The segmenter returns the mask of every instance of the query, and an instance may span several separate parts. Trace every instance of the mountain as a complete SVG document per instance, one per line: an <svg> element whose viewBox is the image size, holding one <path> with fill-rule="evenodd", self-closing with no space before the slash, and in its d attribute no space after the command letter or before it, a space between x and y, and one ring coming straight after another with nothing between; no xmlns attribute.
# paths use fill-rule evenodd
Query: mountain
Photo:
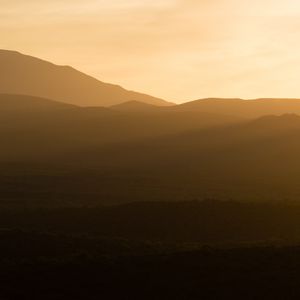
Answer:
<svg viewBox="0 0 300 300"><path fill-rule="evenodd" d="M298 157L300 150L300 116L284 115L275 119L271 117L241 123L201 129L178 134L122 143L101 148L91 148L86 150L83 161L82 151L68 155L68 159L94 169L106 170L102 176L96 172L90 173L86 178L94 176L100 182L104 182L99 198L115 202L123 202L147 200L186 200L212 198L223 200L254 201L297 201L300 196L299 184L300 178L300 165ZM80 171L76 174L80 179Z"/></svg>
<svg viewBox="0 0 300 300"><path fill-rule="evenodd" d="M0 130L0 141L2 146L0 150L1 161L25 156L36 157L43 155L56 155L64 151L75 152L79 149L89 149L89 147L101 147L112 144L130 142L137 140L153 138L213 127L223 126L227 124L233 124L243 121L239 118L198 112L182 112L158 110L152 109L152 105L141 103L126 103L113 108L101 107L81 107L69 104L61 103L47 99L30 96L0 94L0 115L2 123ZM141 113L140 109L132 108L132 105L141 108L150 109L151 113ZM130 106L130 110L124 109L128 105Z"/></svg>
<svg viewBox="0 0 300 300"><path fill-rule="evenodd" d="M144 102L134 101L129 101L123 103L111 106L110 108L117 111L127 112L142 113L157 112L161 110L163 108L167 108L150 104Z"/></svg>
<svg viewBox="0 0 300 300"><path fill-rule="evenodd" d="M157 140L185 133L232 125L244 121L240 118L197 112L183 112L158 110L159 112L146 113L121 111L103 107L81 107L32 96L10 95L1 94L0 99L0 146L0 192L2 203L22 203L27 202L33 205L51 205L73 203L80 201L104 203L125 202L138 186L140 190L152 186L158 192L162 192L161 187L155 188L157 178L153 181L152 174L148 174L145 184L144 171L139 169L138 163L141 157L146 160L150 149L159 144ZM157 166L156 172L160 170L164 160L152 161L153 165ZM161 149L162 154L169 150L168 145ZM149 145L149 149L145 150L143 145ZM138 193L132 197L140 197Z"/></svg>
<svg viewBox="0 0 300 300"><path fill-rule="evenodd" d="M300 114L300 99L256 99L252 100L234 99L208 98L206 99L198 100L185 103L172 108L179 111L199 111L204 112L219 113L238 116L246 118L257 118L266 115L279 115L291 113Z"/></svg>
<svg viewBox="0 0 300 300"><path fill-rule="evenodd" d="M24 112L22 113L39 112L46 112L64 110L78 108L74 105L59 102L52 100L38 97L23 95L4 94L0 94L0 114L6 114L10 112L13 113L19 113Z"/></svg>
<svg viewBox="0 0 300 300"><path fill-rule="evenodd" d="M279 116L264 116L254 120L248 120L210 113L185 111L161 110L151 113L119 111L109 108L91 107L87 108L72 106L68 108L63 106L58 109L25 111L21 113L11 110L1 116L0 137L0 193L4 203L30 203L30 205L89 205L151 200L188 200L208 198L258 201L287 199L296 201L299 197L300 165L298 157L300 152L300 116L291 114Z"/></svg>
<svg viewBox="0 0 300 300"><path fill-rule="evenodd" d="M167 106L172 104L158 98L127 90L119 86L102 82L92 77L78 71L68 66L59 66L40 59L19 53L14 51L0 50L0 93L30 95L82 106L109 106L129 101L138 101L156 105Z"/></svg>

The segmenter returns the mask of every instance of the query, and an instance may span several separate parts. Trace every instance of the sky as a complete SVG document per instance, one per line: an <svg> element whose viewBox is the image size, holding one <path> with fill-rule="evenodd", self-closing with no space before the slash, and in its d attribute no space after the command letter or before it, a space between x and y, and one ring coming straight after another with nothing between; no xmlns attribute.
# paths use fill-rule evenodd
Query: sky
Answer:
<svg viewBox="0 0 300 300"><path fill-rule="evenodd" d="M0 48L14 50L42 58L61 65L70 65L103 81L121 85L128 89L146 93L178 103L208 97L237 97L241 98L276 97L300 98L300 0L104 0L0 0Z"/></svg>

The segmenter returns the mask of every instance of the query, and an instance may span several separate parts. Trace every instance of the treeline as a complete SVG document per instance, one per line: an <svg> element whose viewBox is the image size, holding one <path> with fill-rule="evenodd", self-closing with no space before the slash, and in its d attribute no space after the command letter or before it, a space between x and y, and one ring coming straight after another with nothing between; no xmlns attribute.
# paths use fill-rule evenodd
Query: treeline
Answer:
<svg viewBox="0 0 300 300"><path fill-rule="evenodd" d="M207 200L187 202L143 202L112 206L45 209L1 209L0 214L0 299L121 299L300 299L300 206L286 203L244 203Z"/></svg>
<svg viewBox="0 0 300 300"><path fill-rule="evenodd" d="M174 202L140 202L122 205L110 206L45 209L13 209L0 211L0 228L7 229L17 229L73 235L80 234L96 237L120 238L130 240L175 243L198 243L199 245L208 244L252 243L268 241L276 243L296 243L300 238L300 205L279 203L246 203L206 200L206 201Z"/></svg>
<svg viewBox="0 0 300 300"><path fill-rule="evenodd" d="M0 261L0 299L7 299L102 299L245 299L299 299L300 293L300 251L299 247L243 247L245 248L227 249L205 248L195 251L169 253L165 254L109 256L78 255L71 257L64 257L61 253L53 252L51 256L37 256L29 260L15 260L11 257L8 262ZM1 256L5 250L0 249ZM23 245L19 251L27 247ZM26 238L25 243L31 241Z"/></svg>

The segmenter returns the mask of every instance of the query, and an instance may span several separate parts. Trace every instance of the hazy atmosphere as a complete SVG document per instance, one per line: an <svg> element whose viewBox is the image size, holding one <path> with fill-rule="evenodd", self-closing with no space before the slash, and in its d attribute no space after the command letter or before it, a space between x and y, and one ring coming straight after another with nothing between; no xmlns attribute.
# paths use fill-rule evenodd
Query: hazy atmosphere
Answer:
<svg viewBox="0 0 300 300"><path fill-rule="evenodd" d="M46 59L55 63L71 65L103 81L117 83L129 89L141 91L171 101L181 102L206 97L237 97L246 98L269 97L300 97L297 76L300 70L300 42L298 38L300 9L300 3L295 0L280 1L276 0L210 0L163 0L159 1L141 0L88 0L84 1L76 0L48 0L38 1L2 0L0 14L0 48L11 49Z"/></svg>
<svg viewBox="0 0 300 300"><path fill-rule="evenodd" d="M290 0L93 0L0 0L0 296L0 300L200 300L266 300L300 300L300 50L300 3Z"/></svg>

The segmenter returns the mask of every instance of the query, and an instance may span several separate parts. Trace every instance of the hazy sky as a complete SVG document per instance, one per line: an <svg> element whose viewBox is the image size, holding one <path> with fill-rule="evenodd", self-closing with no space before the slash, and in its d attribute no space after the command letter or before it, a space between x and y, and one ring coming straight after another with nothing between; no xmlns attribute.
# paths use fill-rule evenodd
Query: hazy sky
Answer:
<svg viewBox="0 0 300 300"><path fill-rule="evenodd" d="M246 98L265 97L300 97L300 0L0 0L0 48L12 49L43 58L59 64L71 65L104 81L119 84L127 88L147 93L167 99L180 102L205 97L242 97Z"/></svg>

